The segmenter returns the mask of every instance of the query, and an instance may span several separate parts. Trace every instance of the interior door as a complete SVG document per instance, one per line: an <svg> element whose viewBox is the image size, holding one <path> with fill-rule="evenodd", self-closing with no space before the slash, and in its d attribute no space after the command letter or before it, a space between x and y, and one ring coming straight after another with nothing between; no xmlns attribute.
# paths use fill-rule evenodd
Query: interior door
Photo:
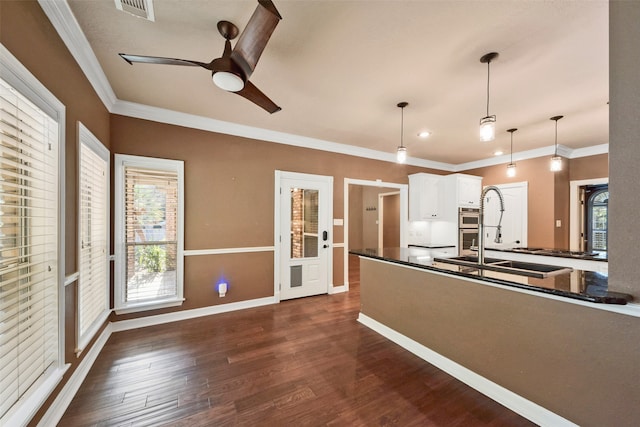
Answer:
<svg viewBox="0 0 640 427"><path fill-rule="evenodd" d="M280 299L282 300L328 293L330 273L329 269L332 251L331 221L332 191L333 177L302 174L283 173L280 180L280 236L279 240L280 266Z"/></svg>
<svg viewBox="0 0 640 427"><path fill-rule="evenodd" d="M500 215L500 207L498 195L492 191L488 192L485 197L484 240L486 248L496 248L527 247L527 200L528 188L526 182L519 183L497 185L503 194L505 207L502 222L502 244L497 244L494 242L495 236L495 227L498 223Z"/></svg>

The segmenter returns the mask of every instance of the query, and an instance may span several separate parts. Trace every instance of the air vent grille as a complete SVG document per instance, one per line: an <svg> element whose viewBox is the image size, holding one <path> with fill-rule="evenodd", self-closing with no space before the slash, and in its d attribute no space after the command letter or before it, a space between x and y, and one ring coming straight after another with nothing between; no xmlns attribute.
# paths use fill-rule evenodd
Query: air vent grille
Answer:
<svg viewBox="0 0 640 427"><path fill-rule="evenodd" d="M152 0L114 0L117 9L123 11L127 12L135 16L151 21L155 21L153 6Z"/></svg>

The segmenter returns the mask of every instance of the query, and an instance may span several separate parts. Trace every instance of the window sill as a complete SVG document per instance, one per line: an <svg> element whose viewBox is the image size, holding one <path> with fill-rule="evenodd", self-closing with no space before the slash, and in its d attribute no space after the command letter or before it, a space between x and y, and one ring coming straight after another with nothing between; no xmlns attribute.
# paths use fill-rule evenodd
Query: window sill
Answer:
<svg viewBox="0 0 640 427"><path fill-rule="evenodd" d="M185 299L183 298L168 300L156 301L134 304L130 304L115 308L116 315L126 314L159 309L178 306L182 305Z"/></svg>

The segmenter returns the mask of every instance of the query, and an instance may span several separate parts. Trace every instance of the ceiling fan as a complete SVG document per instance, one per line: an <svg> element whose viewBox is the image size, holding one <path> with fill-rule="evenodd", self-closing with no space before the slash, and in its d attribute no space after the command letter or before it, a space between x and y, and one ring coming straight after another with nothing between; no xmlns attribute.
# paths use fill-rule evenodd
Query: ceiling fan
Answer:
<svg viewBox="0 0 640 427"><path fill-rule="evenodd" d="M131 65L135 62L142 63L193 66L199 66L211 71L214 84L224 90L238 94L271 113L282 110L254 85L249 80L262 53L274 29L282 18L271 0L258 0L258 5L247 25L232 50L230 40L235 39L239 33L238 27L228 21L218 21L217 26L218 30L226 41L222 57L214 59L208 63L183 59L135 55L119 53L121 57Z"/></svg>

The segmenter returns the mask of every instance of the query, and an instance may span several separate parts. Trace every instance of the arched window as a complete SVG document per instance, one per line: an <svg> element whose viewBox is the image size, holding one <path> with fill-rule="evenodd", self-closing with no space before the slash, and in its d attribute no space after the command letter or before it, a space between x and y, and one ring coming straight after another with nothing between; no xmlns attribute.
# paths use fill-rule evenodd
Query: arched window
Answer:
<svg viewBox="0 0 640 427"><path fill-rule="evenodd" d="M588 196L586 205L587 209L586 233L587 235L587 251L606 252L608 249L608 205L609 195L608 186L595 189L591 192L587 191Z"/></svg>

